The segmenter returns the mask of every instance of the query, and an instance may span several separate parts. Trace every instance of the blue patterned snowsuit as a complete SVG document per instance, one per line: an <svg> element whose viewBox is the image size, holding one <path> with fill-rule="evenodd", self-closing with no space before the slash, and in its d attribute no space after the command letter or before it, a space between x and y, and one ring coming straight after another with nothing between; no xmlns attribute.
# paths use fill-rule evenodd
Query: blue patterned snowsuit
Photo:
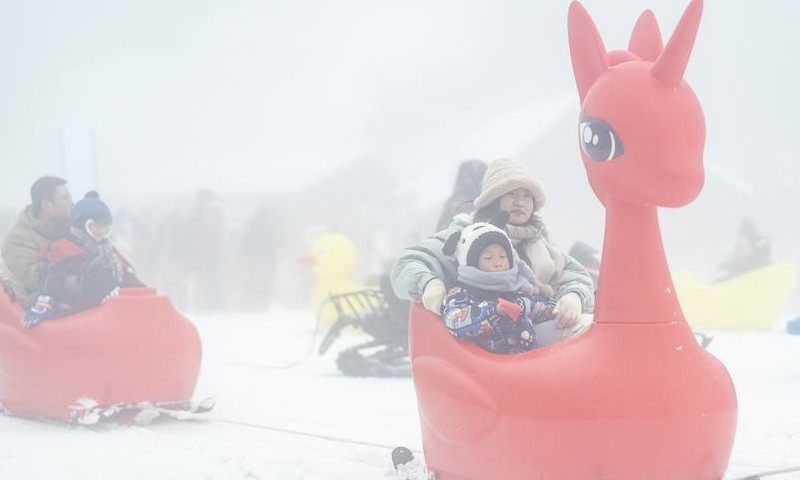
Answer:
<svg viewBox="0 0 800 480"><path fill-rule="evenodd" d="M445 299L442 315L446 326L457 339L473 341L486 350L494 353L505 354L517 353L533 349L537 346L533 324L549 319L555 302L545 297L518 293L504 293L487 291L459 284L448 291ZM522 310L518 319L513 319L498 309L498 296L521 305Z"/></svg>

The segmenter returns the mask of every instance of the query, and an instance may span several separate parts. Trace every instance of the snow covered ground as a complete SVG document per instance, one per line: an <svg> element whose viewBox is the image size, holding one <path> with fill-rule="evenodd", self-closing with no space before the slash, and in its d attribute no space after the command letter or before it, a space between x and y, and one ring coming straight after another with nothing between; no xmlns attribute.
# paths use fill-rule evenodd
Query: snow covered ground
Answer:
<svg viewBox="0 0 800 480"><path fill-rule="evenodd" d="M204 362L197 396L214 395L218 407L203 420L183 422L160 422L147 426L74 427L0 416L0 479L30 480L249 480L360 480L393 479L388 449L378 445L421 448L414 390L410 379L355 379L339 376L334 363L334 351L322 358L314 354L298 366L288 369L271 368L301 359L308 349L312 322L310 313L273 310L261 315L231 315L195 318L204 341ZM779 333L758 334L717 334L709 349L727 364L736 385L740 404L738 432L727 479L759 471L800 465L800 337ZM351 439L371 444L343 443L274 429L280 429ZM777 480L800 479L800 473L773 477ZM246 426L225 421L251 423ZM343 346L348 339L333 347Z"/></svg>

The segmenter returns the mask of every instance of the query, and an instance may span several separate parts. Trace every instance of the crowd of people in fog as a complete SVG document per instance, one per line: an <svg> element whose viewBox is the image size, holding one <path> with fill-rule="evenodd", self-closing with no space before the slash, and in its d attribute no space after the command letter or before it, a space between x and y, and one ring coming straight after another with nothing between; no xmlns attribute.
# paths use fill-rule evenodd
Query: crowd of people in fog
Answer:
<svg viewBox="0 0 800 480"><path fill-rule="evenodd" d="M292 307L304 307L314 284L310 270L292 259L302 255L304 244L314 240L301 231L286 239L286 220L300 216L252 201L246 209L226 207L210 190L201 189L183 210L159 211L147 207L135 212L128 206L108 205L98 192L71 192L65 179L49 176L38 179L31 187L30 204L18 212L9 207L0 209L0 238L4 239L0 272L7 294L28 309L28 325L35 325L41 318L63 315L99 304L118 287L152 286L168 296L181 311L211 313L226 310L261 311L276 303ZM562 325L573 327L581 313L591 312L599 265L598 250L579 241L567 251L552 245L540 211L545 202L545 188L522 162L503 158L490 165L475 159L462 162L457 169L454 187L442 206L432 236L426 239L416 231L401 236L394 232L382 236L396 237L380 252L362 247L360 263L370 263L370 270L358 272L371 284L379 283L390 301L417 301L440 315L449 302L451 312L463 307L448 291L464 283L458 274L470 265L457 263L455 252L442 252L447 239L473 223L497 224L497 213L505 213L510 218L499 227L513 247L506 270L530 269L532 285L545 285L552 291L544 296ZM744 219L731 256L720 267L726 279L770 262L770 241L758 234L752 220ZM380 236L366 238L345 228L361 245L380 242ZM298 223L289 223L288 229L298 232ZM231 213L239 213L236 222L230 222ZM297 281L287 288L289 277ZM73 193L81 196L73 203Z"/></svg>
<svg viewBox="0 0 800 480"><path fill-rule="evenodd" d="M274 210L260 206L247 218L239 237L231 239L226 229L224 209L210 190L199 190L189 212L165 212L157 219L151 210L144 209L135 215L131 209L108 205L98 192L88 192L75 203L67 180L47 175L35 181L31 188L31 203L17 212L12 208L0 209L0 238L3 246L0 273L6 294L27 309L28 325L33 326L41 319L61 316L97 305L118 287L154 286L167 295L180 310L210 313L232 309L255 311L266 309L273 301L274 257L280 242L280 218Z"/></svg>

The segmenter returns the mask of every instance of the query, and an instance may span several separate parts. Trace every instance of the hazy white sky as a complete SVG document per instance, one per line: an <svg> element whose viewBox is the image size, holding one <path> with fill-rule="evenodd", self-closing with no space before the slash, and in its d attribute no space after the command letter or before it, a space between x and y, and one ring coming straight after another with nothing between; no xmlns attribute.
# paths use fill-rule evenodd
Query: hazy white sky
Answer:
<svg viewBox="0 0 800 480"><path fill-rule="evenodd" d="M0 80L0 154L3 164L0 204L24 204L31 181L45 173L64 174L64 162L91 157L94 143L98 185L106 196L132 198L209 186L220 191L292 190L355 158L368 158L387 163L402 176L425 166L438 174L451 173L460 159L477 156L488 159L510 154L548 125L555 113L578 109L566 42L566 1L265 1L182 1L35 0L0 2L0 56L4 72ZM796 63L800 2L708 0L687 76L704 105L709 126L708 168L756 193L762 184L751 183L764 156L783 158L789 176L800 175L797 140L800 74ZM653 8L667 37L687 2L661 0L585 1L609 49L624 48L635 20L643 8ZM69 178L73 185L83 185L87 179Z"/></svg>

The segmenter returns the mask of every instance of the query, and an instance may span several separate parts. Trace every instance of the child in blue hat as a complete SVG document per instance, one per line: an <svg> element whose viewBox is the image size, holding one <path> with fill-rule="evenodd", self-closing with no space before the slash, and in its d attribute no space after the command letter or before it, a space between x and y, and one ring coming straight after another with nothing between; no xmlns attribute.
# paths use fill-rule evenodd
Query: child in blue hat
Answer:
<svg viewBox="0 0 800 480"><path fill-rule="evenodd" d="M31 328L43 320L66 315L98 306L119 287L140 287L144 286L136 277L133 268L119 253L109 241L113 228L113 220L110 209L100 198L96 191L91 191L75 204L71 212L71 226L69 234L51 243L44 254L41 293L35 305L25 314L23 325L27 328Z"/></svg>

